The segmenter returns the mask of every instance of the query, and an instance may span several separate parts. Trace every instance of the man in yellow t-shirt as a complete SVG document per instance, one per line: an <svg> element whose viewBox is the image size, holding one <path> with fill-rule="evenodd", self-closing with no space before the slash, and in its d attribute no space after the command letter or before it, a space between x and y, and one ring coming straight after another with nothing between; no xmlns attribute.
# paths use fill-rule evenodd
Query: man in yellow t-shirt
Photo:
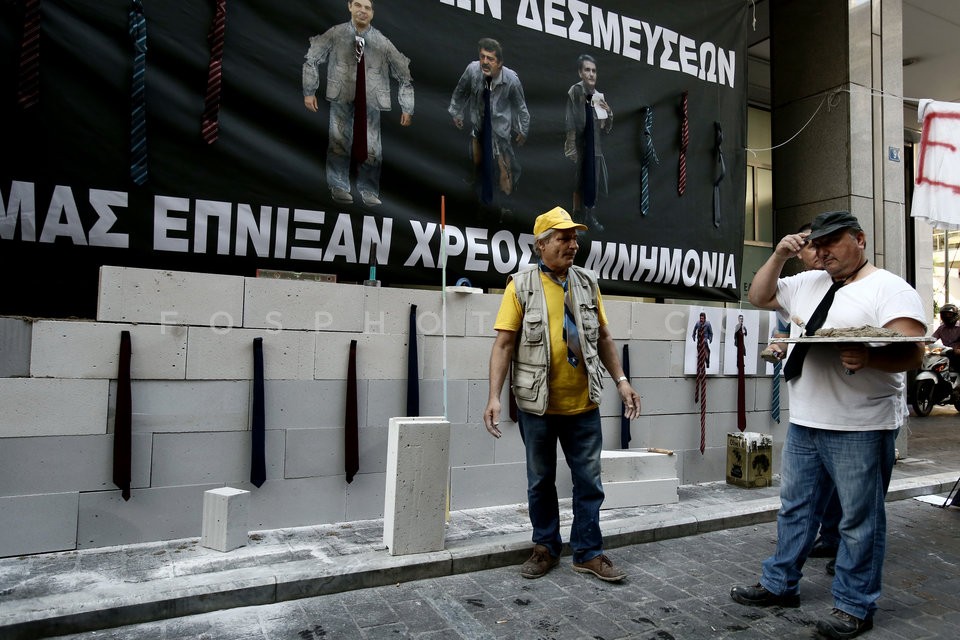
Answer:
<svg viewBox="0 0 960 640"><path fill-rule="evenodd" d="M573 480L573 519L570 538L574 570L608 581L621 581L625 576L604 553L598 515L604 495L600 477L602 441L599 401L602 374L605 367L615 381L629 420L640 416L640 398L623 373L616 346L609 331L594 273L573 265L578 248L577 231L588 227L575 223L564 209L557 207L537 217L534 227L534 249L539 258L539 265L518 272L508 284L494 327L498 332L490 358L489 395L483 419L489 434L499 439L500 393L512 362L514 392L519 408L519 426L526 452L529 512L533 529L534 552L519 570L524 578L540 578L558 564L562 546L556 485L557 443L561 446Z"/></svg>

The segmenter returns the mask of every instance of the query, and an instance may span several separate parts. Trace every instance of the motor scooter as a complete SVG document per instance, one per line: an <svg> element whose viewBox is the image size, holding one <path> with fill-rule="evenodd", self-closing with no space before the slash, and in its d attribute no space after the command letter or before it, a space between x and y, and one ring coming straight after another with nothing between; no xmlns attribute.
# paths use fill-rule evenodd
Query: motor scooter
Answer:
<svg viewBox="0 0 960 640"><path fill-rule="evenodd" d="M954 350L938 343L926 347L921 366L913 381L912 406L916 415L920 417L927 417L935 405L943 405L952 404L956 410L960 412L960 372L951 369L948 354Z"/></svg>

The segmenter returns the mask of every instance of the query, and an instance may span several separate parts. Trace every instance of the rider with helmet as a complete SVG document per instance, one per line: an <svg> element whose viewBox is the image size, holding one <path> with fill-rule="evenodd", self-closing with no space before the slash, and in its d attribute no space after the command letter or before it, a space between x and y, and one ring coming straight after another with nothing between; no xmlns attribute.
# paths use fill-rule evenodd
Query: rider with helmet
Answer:
<svg viewBox="0 0 960 640"><path fill-rule="evenodd" d="M939 314L942 324L933 332L933 337L939 339L943 345L952 349L948 356L951 367L955 370L960 370L960 327L957 320L960 319L960 309L952 303L941 306Z"/></svg>

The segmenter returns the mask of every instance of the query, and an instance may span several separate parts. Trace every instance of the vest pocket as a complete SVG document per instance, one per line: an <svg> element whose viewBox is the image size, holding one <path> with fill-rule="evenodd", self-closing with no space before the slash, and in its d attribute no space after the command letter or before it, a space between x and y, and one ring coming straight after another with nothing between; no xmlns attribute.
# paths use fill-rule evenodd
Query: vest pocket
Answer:
<svg viewBox="0 0 960 640"><path fill-rule="evenodd" d="M544 336L544 323L540 311L529 311L524 315L523 320L524 341L528 343L539 344L543 342Z"/></svg>
<svg viewBox="0 0 960 640"><path fill-rule="evenodd" d="M545 386L544 380L545 368L514 361L513 366L513 372L512 385L514 394L518 402L523 404L536 403L541 393ZM522 404L519 405L523 408Z"/></svg>
<svg viewBox="0 0 960 640"><path fill-rule="evenodd" d="M586 341L592 344L596 344L599 336L599 315L598 306L591 304L581 304L580 307L582 327Z"/></svg>

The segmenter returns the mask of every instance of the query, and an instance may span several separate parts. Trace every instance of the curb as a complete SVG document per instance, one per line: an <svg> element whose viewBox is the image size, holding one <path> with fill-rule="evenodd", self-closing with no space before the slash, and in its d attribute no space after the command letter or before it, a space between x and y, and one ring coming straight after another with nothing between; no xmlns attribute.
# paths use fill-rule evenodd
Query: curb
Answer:
<svg viewBox="0 0 960 640"><path fill-rule="evenodd" d="M284 601L497 568L521 563L529 553L529 532L521 532L475 542L457 541L443 551L394 557L381 550L337 558L337 563L324 564L316 559L293 561L267 567L256 567L169 578L140 583L111 585L74 593L44 596L0 603L0 637L16 640L83 632L212 612L231 608L272 604ZM682 513L632 517L604 522L604 544L608 549L775 521L780 502L776 496L733 503L707 505ZM957 471L892 480L887 496L887 502L949 491L957 479Z"/></svg>

